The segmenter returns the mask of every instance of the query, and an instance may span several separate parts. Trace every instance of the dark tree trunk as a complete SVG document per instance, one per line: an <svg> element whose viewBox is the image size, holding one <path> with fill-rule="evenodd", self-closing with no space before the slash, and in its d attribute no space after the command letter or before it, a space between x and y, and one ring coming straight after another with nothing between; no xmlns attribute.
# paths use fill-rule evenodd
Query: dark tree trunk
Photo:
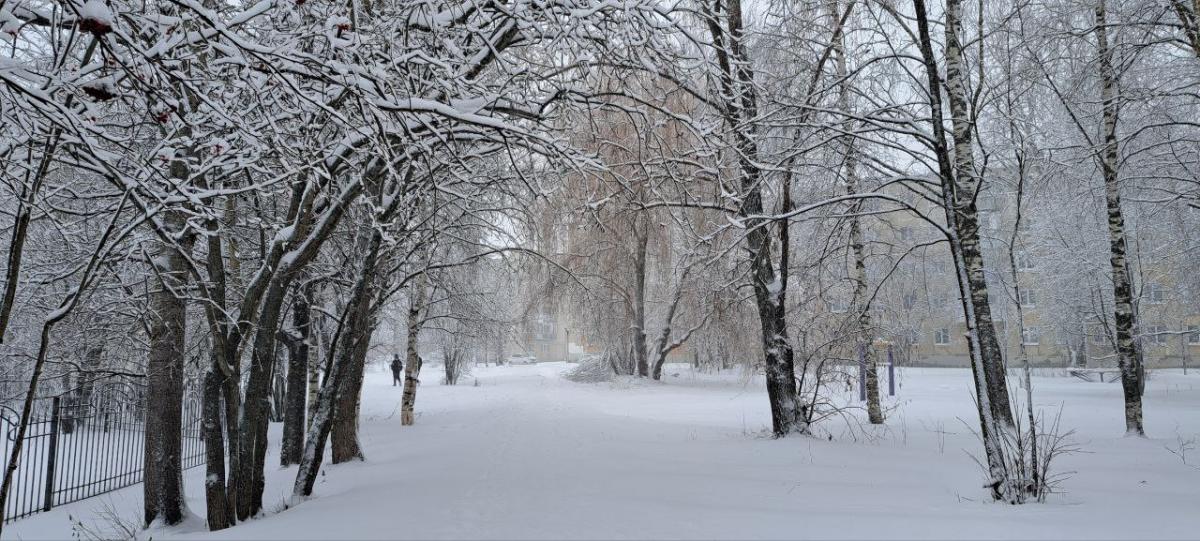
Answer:
<svg viewBox="0 0 1200 541"><path fill-rule="evenodd" d="M358 436L358 422L361 393L367 352L374 325L372 319L372 292L383 234L372 226L371 217L364 217L356 247L364 256L357 282L363 285L354 289L346 307L347 315L339 338L338 351L338 363L342 364L337 384L331 431L332 462L336 464L364 458Z"/></svg>
<svg viewBox="0 0 1200 541"><path fill-rule="evenodd" d="M227 489L224 436L221 419L223 414L222 396L224 385L224 376L219 373L216 367L212 367L205 375L204 385L202 430L206 451L206 494L207 524L210 531L220 530L233 525L233 514L232 503L229 499Z"/></svg>
<svg viewBox="0 0 1200 541"><path fill-rule="evenodd" d="M305 441L305 447L300 461L296 480L294 484L293 495L304 497L310 496L322 463L325 448L330 432L335 404L338 373L342 364L334 362L331 366L324 385L320 388Z"/></svg>
<svg viewBox="0 0 1200 541"><path fill-rule="evenodd" d="M267 433L270 404L270 385L275 365L276 334L288 280L275 280L269 287L264 300L253 347L248 379L245 387L239 432L238 487L236 502L238 520L245 520L262 510L262 494L264 486L264 462L267 444Z"/></svg>
<svg viewBox="0 0 1200 541"><path fill-rule="evenodd" d="M638 220L634 219L635 251L635 280L633 313L634 317L634 341L633 350L635 358L637 374L640 377L650 377L650 371L647 346L646 325L646 280L648 243L649 237L648 232L649 226L647 222L639 229L637 225Z"/></svg>
<svg viewBox="0 0 1200 541"><path fill-rule="evenodd" d="M149 525L157 520L170 526L183 521L185 509L182 479L182 412L186 317L186 306L182 296L187 283L184 256L180 251L188 247L186 243L182 246L162 244L153 256L153 263L160 279L159 286L150 296L149 355L147 370L147 403L145 419L144 459L144 524ZM167 226L171 231L184 232L184 215L175 212L168 215Z"/></svg>
<svg viewBox="0 0 1200 541"><path fill-rule="evenodd" d="M778 437L797 432L807 432L806 419L799 407L793 354L786 323L787 258L789 246L781 245L780 274L775 273L769 224L764 217L762 175L759 167L755 125L758 118L756 85L753 79L753 65L744 44L741 0L728 0L725 14L715 12L705 4L707 22L721 72L719 77L722 113L726 127L732 132L738 155L741 198L738 216L747 229L746 240L752 284L761 328L761 341L764 352L766 386L772 414L773 433Z"/></svg>
<svg viewBox="0 0 1200 541"><path fill-rule="evenodd" d="M359 277L351 294L351 299L346 308L349 312L347 319L348 329L338 336L338 346L335 361L329 366L324 385L320 389L293 490L293 495L305 497L310 496L323 459L324 449L335 422L335 414L346 373L345 369L356 362L359 355L364 359L369 342L369 333L365 336L352 329L359 326L354 319L368 320L370 316L370 294L368 290L373 273L364 272ZM363 268L374 269L382 239L381 234L374 232ZM358 449L357 435L356 431L348 434L343 433L342 437L353 436L353 449ZM353 422L357 423L357 405L355 405ZM335 450L335 463L339 456ZM361 458L361 452L355 457ZM334 446L338 445L335 437Z"/></svg>
<svg viewBox="0 0 1200 541"><path fill-rule="evenodd" d="M336 464L364 458L358 436L358 425L359 409L366 357L372 332L370 298L369 288L364 288L360 293L363 297L352 300L353 312L349 318L347 328L343 330L338 362L342 367L338 375L336 400L333 418L331 439L332 462ZM371 271L364 279L370 282Z"/></svg>
<svg viewBox="0 0 1200 541"><path fill-rule="evenodd" d="M303 447L303 439L305 428L305 408L306 404L311 330L310 319L310 308L312 300L312 287L311 283L304 287L300 295L296 296L292 308L294 337L289 347L289 361L287 375L287 390L285 399L284 424L280 456L282 467L300 462Z"/></svg>

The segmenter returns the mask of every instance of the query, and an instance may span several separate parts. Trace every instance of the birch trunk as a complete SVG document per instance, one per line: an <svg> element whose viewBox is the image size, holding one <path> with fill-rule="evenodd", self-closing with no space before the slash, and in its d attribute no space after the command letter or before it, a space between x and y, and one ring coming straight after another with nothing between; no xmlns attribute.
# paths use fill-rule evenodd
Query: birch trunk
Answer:
<svg viewBox="0 0 1200 541"><path fill-rule="evenodd" d="M1120 369L1125 409L1126 432L1130 435L1144 436L1142 397L1144 371L1140 352L1135 342L1137 323L1127 257L1127 240L1123 218L1119 179L1119 162L1117 130L1119 108L1116 77L1112 63L1112 52L1108 42L1105 0L1098 0L1095 10L1095 30L1099 59L1099 75L1101 82L1103 149L1100 160L1104 181L1110 245L1110 261L1114 293L1114 322L1118 363Z"/></svg>
<svg viewBox="0 0 1200 541"><path fill-rule="evenodd" d="M415 423L415 402L421 364L417 349L420 328L422 324L421 319L426 297L426 277L423 273L417 279L413 286L414 290L411 297L408 318L405 373L401 405L401 420L402 426L409 426Z"/></svg>
<svg viewBox="0 0 1200 541"><path fill-rule="evenodd" d="M867 304L868 282L866 263L866 254L861 223L862 202L858 200L850 208L849 243L854 259L851 275L853 286L851 306L857 316L855 334L857 344L864 357L862 361L865 374L868 419L871 424L883 424L883 418L879 395L879 385L872 339L874 332L871 313ZM835 58L835 68L839 83L838 94L839 107L847 117L843 125L844 134L844 170L847 194L853 196L859 193L858 159L856 146L853 134L854 130L850 99L851 92L843 32L836 32L832 52ZM839 19L841 12L839 0L835 0L829 3L830 19L836 23Z"/></svg>
<svg viewBox="0 0 1200 541"><path fill-rule="evenodd" d="M986 383L985 350L981 345L976 320L976 311L973 306L976 296L971 294L971 284L958 221L961 213L956 211L954 193L956 186L954 182L955 169L952 164L942 120L941 85L936 60L933 52L926 6L924 0L913 0L918 29L918 43L927 80L930 111L930 123L933 134L932 142L942 184L942 205L945 210L947 225L946 231L955 265L956 275L968 331L967 336L975 385L977 410L980 418L980 434L984 447L989 480L987 485L993 498L999 500L1010 500L1004 448L999 437L1000 428L991 403L991 393Z"/></svg>
<svg viewBox="0 0 1200 541"><path fill-rule="evenodd" d="M978 210L975 202L982 182L976 171L973 140L974 121L968 104L966 80L962 61L963 50L959 35L961 28L961 0L947 0L945 32L946 40L946 64L945 87L951 118L953 149L953 176L943 183L943 190L949 189L951 196L951 211L955 214L953 222L959 241L959 249L966 273L966 284L973 316L967 320L974 323L969 330L978 336L972 343L979 351L978 357L983 366L984 384L993 417L1007 428L1014 425L1007 387L1005 366L992 315L979 234Z"/></svg>

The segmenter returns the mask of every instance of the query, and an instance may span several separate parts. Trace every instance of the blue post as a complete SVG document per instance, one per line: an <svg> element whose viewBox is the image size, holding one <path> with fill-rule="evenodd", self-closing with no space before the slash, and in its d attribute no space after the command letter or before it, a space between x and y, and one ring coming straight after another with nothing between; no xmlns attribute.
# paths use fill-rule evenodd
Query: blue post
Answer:
<svg viewBox="0 0 1200 541"><path fill-rule="evenodd" d="M888 360L889 391L889 396L895 396L895 372L894 359L892 345L889 343L887 352Z"/></svg>
<svg viewBox="0 0 1200 541"><path fill-rule="evenodd" d="M860 401L866 401L866 363L865 346L860 344L858 355L859 367L859 397Z"/></svg>

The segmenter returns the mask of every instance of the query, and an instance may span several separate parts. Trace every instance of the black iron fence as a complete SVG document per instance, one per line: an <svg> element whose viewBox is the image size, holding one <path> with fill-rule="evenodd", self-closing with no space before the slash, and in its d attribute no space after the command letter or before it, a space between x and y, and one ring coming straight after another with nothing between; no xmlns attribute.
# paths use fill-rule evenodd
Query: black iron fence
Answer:
<svg viewBox="0 0 1200 541"><path fill-rule="evenodd" d="M143 478L143 453L145 436L144 413L144 396L139 392L95 390L85 398L77 392L37 400L3 514L4 523L50 509L55 506L75 502L139 483ZM201 436L201 410L198 400L185 400L183 416L183 468L187 469L205 464L205 451ZM5 433L0 442L6 464L15 442L19 412L0 404L0 429Z"/></svg>

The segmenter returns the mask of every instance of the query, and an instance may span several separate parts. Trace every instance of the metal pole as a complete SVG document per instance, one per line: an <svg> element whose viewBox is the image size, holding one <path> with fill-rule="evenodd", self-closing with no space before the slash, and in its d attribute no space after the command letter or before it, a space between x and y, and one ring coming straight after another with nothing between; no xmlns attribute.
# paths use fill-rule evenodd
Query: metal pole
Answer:
<svg viewBox="0 0 1200 541"><path fill-rule="evenodd" d="M47 463L45 473L44 500L43 511L48 511L52 508L54 491L56 462L60 419L60 397L55 396L52 401L52 418L51 416Z"/></svg>
<svg viewBox="0 0 1200 541"><path fill-rule="evenodd" d="M895 371L893 349L890 343L887 350L888 364L889 388L889 396L895 396Z"/></svg>

